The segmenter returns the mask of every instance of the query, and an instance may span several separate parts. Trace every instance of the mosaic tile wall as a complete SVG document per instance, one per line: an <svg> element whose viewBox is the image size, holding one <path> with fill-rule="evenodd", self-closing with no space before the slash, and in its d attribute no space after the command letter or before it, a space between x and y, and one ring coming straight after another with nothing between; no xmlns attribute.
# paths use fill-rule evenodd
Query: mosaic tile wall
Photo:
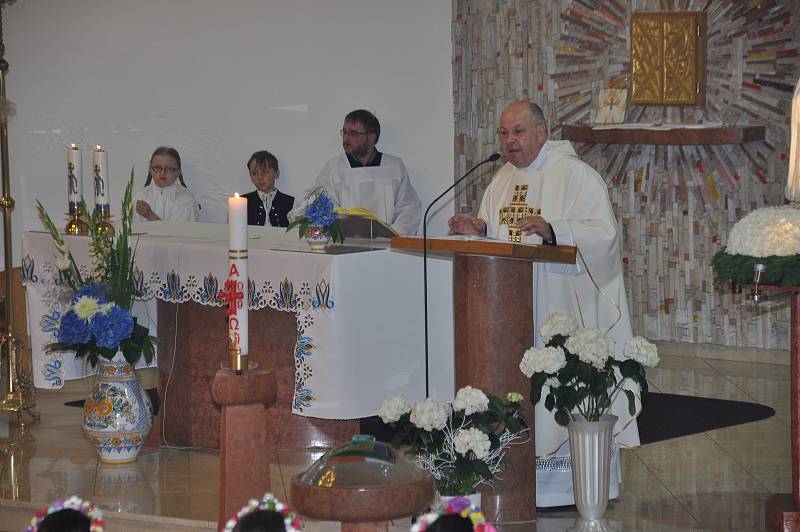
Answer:
<svg viewBox="0 0 800 532"><path fill-rule="evenodd" d="M629 107L627 121L652 122L720 121L727 125L766 124L765 142L723 146L574 145L579 154L607 180L610 196L624 231L623 257L627 290L635 332L652 339L788 349L790 315L787 303L775 301L755 309L739 294L730 294L712 284L710 257L725 244L731 225L754 208L782 204L788 157L790 101L800 70L798 52L800 1L656 0L453 0L453 56L456 175L499 148L495 133L500 112L509 101L526 98L542 106L551 126L551 138L560 139L561 123L592 123L600 87L628 88L630 70L628 22L632 11L706 11L708 30L707 104L703 107ZM476 210L493 172L488 168L456 197L456 210Z"/></svg>

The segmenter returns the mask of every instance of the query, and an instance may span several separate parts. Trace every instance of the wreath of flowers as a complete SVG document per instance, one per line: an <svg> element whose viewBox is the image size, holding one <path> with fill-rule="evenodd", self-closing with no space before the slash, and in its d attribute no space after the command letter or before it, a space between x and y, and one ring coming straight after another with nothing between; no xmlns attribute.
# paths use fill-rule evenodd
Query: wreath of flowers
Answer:
<svg viewBox="0 0 800 532"><path fill-rule="evenodd" d="M473 526L474 532L496 532L494 525L485 522L485 518L478 507L470 502L469 498L463 497L455 497L441 503L435 511L426 513L418 516L416 521L411 527L410 532L425 532L440 516L457 514L470 520Z"/></svg>
<svg viewBox="0 0 800 532"><path fill-rule="evenodd" d="M67 509L78 511L90 519L90 532L103 532L105 523L103 519L102 511L91 503L76 496L72 496L68 498L56 500L47 507L37 512L31 520L30 524L25 530L25 532L36 532L43 521L50 514Z"/></svg>
<svg viewBox="0 0 800 532"><path fill-rule="evenodd" d="M302 519L294 512L292 512L288 506L279 500L271 493L266 493L262 499L251 499L248 504L238 511L237 514L227 521L223 532L232 532L239 520L246 515L255 511L264 510L273 511L277 512L283 516L286 532L299 532L302 528Z"/></svg>

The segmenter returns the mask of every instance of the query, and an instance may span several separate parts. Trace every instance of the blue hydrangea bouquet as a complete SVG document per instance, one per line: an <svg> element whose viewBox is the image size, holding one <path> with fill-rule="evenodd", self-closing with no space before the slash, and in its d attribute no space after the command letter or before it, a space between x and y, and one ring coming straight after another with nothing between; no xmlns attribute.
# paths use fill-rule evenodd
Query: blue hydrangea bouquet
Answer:
<svg viewBox="0 0 800 532"><path fill-rule="evenodd" d="M327 232L333 241L341 243L344 242L344 234L339 221L339 216L333 202L327 195L324 188L318 187L311 191L305 199L302 214L294 219L287 228L288 231L295 227L299 227L299 238L305 238L310 232L321 231Z"/></svg>
<svg viewBox="0 0 800 532"><path fill-rule="evenodd" d="M96 213L87 217L90 238L89 251L91 262L89 275L82 275L62 236L39 201L37 207L41 219L51 235L56 248L61 255L56 263L66 287L73 292L68 309L61 317L56 334L57 341L48 345L48 351L74 350L78 358L85 358L93 368L101 357L111 361L119 350L130 364L135 364L143 355L147 364L152 361L154 354L154 344L159 344L159 338L149 335L149 329L139 324L130 311L134 298L141 295L136 289L133 280L134 253L129 244L131 231L133 175L133 169L122 202L121 230L115 238L99 225Z"/></svg>

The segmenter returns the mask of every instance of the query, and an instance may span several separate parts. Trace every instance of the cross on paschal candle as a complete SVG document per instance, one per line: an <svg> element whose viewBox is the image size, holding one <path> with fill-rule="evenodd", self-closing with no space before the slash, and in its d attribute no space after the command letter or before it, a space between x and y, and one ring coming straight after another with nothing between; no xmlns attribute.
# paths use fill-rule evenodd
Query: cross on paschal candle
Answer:
<svg viewBox="0 0 800 532"><path fill-rule="evenodd" d="M242 290L237 289L240 282L234 279L230 279L225 282L225 290L219 292L219 298L228 303L228 307L226 310L226 315L235 315L238 308L241 308L244 294Z"/></svg>
<svg viewBox="0 0 800 532"><path fill-rule="evenodd" d="M534 215L540 214L540 209L528 206L526 201L528 185L518 185L515 185L511 203L499 210L500 225L508 225L508 230L509 234L508 239L511 242L521 242L521 230L517 228L517 222L523 218Z"/></svg>

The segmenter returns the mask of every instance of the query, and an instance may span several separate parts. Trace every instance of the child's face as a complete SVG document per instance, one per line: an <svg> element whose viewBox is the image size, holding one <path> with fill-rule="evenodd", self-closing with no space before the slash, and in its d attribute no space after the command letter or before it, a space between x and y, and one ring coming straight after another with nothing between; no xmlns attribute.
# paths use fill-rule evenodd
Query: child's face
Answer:
<svg viewBox="0 0 800 532"><path fill-rule="evenodd" d="M273 186L278 176L276 170L266 165L261 166L257 166L256 161L251 161L248 167L250 177L252 182L258 190L267 193Z"/></svg>
<svg viewBox="0 0 800 532"><path fill-rule="evenodd" d="M176 160L171 155L157 155L151 159L150 174L155 184L159 187L166 187L172 185L176 180L180 173L180 169Z"/></svg>

